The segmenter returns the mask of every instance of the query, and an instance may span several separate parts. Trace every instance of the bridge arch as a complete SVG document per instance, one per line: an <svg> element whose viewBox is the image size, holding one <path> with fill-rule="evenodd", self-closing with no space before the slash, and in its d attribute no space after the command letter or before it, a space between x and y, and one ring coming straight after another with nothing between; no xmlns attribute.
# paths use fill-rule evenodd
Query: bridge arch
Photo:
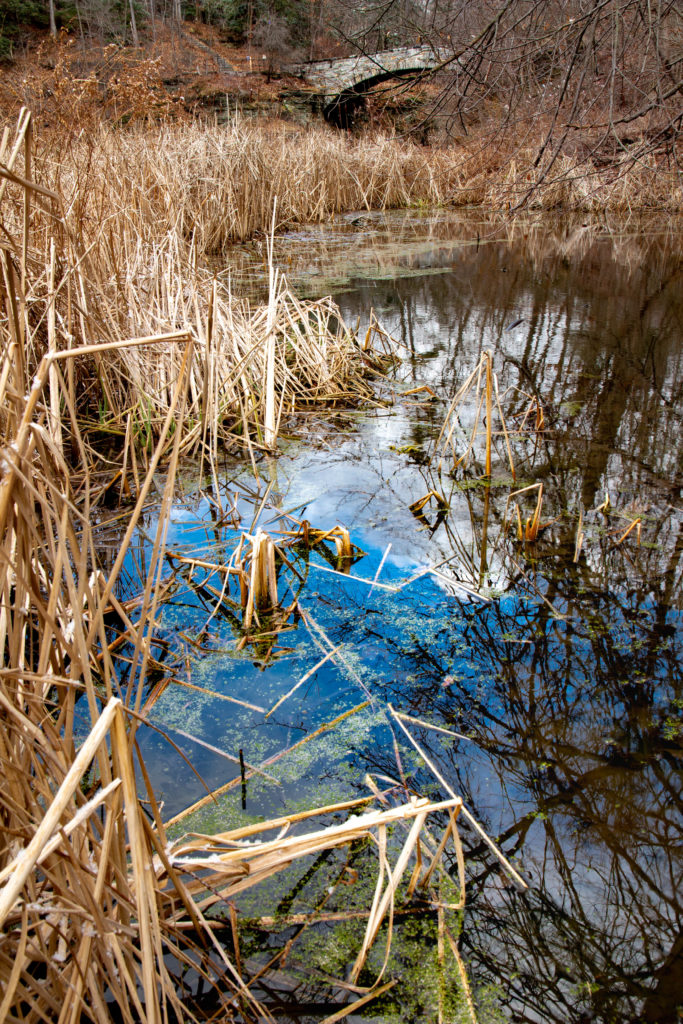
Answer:
<svg viewBox="0 0 683 1024"><path fill-rule="evenodd" d="M404 47L372 54L361 54L350 57L302 64L293 70L308 82L317 87L322 97L322 109L326 120L341 127L349 127L357 110L365 101L365 97L369 90L380 83L394 79L419 76L440 66L447 55L427 46Z"/></svg>
<svg viewBox="0 0 683 1024"><path fill-rule="evenodd" d="M375 86L389 80L414 77L424 74L426 69L422 67L397 71L385 71L370 76L355 83L349 88L345 88L335 96L327 98L323 106L323 115L328 122L340 128L351 128L357 110L364 105L367 93Z"/></svg>

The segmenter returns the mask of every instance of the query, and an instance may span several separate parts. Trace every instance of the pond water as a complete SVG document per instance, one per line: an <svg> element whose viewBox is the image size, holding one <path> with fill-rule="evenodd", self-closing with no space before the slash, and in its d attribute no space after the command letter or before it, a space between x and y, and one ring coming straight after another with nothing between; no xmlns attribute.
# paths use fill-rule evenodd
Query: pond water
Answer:
<svg viewBox="0 0 683 1024"><path fill-rule="evenodd" d="M180 566L160 617L160 650L178 681L150 691L149 720L173 739L143 728L139 740L167 820L202 800L207 790L178 754L184 752L217 798L199 805L170 831L213 831L365 794L365 774L431 796L447 795L390 715L388 705L416 719L408 728L439 772L530 884L518 892L474 832L463 825L469 887L459 942L479 1005L479 1021L675 1022L683 999L683 671L683 496L683 268L675 240L682 225L530 222L510 232L467 215L356 215L324 229L293 232L277 241L276 257L301 292L334 290L347 323L366 322L372 307L402 356L394 375L378 383L378 408L309 416L305 441L282 440L279 456L258 462L258 480L244 464L226 460L217 481L198 480L195 466L182 470L167 541L173 554L216 562L228 559L242 532L295 530L292 516L323 532L342 524L359 550L353 562L338 561L333 544L291 547L277 579L281 603L298 611L262 622L258 638L244 645L238 604L220 603L222 575ZM490 349L517 472L514 482L497 424L490 483L484 480L484 431L479 429L468 466L454 469L450 451L440 460L434 448L452 396ZM276 895L283 909L314 907L330 867L323 862ZM424 996L368 1006L369 1019L436 1021L436 1010ZM535 541L518 540L515 502L523 524L533 516L539 488L509 499L511 492L543 483L540 533ZM456 449L465 452L478 412L474 389L457 409ZM127 567L131 593L139 588L151 542L143 529ZM239 279L258 291L259 253L244 248ZM264 772L240 784L237 754ZM343 944L337 944L323 965L330 970L345 968ZM269 717L264 714L310 672L310 676ZM103 559L118 539L102 530ZM406 959L422 956L409 934ZM232 583L223 596L239 602Z"/></svg>

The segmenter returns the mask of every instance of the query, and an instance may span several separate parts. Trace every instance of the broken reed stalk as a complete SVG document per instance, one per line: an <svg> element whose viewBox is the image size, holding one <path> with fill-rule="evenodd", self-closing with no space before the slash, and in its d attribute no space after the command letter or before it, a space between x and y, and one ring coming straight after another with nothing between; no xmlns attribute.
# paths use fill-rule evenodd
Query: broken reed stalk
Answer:
<svg viewBox="0 0 683 1024"><path fill-rule="evenodd" d="M268 270L269 292L268 310L266 324L265 344L266 348L264 442L267 449L274 449L277 435L275 409L275 339L273 333L276 312L275 307L277 279L277 271L274 267L273 260L273 250L277 202L274 198L270 238L268 240Z"/></svg>
<svg viewBox="0 0 683 1024"><path fill-rule="evenodd" d="M475 831L486 844L521 890L526 890L528 885L494 843L463 804L461 812ZM435 777L450 796L455 799L454 792L406 727L402 720L403 716L395 710L390 703L386 706L390 713L419 755Z"/></svg>
<svg viewBox="0 0 683 1024"><path fill-rule="evenodd" d="M312 528L308 520L299 521L290 515L292 521L299 524L299 529L295 531L290 530L281 532L282 536L288 539L289 543L301 543L307 551L316 550L337 570L341 570L344 574L348 574L352 562L366 553L352 543L349 530L342 525L338 524L326 531ZM334 556L331 551L327 541L332 541L334 545ZM324 568L318 564L315 568Z"/></svg>
<svg viewBox="0 0 683 1024"><path fill-rule="evenodd" d="M490 351L487 351L484 356L486 368L486 447L485 476L490 478L491 474L492 425L492 355Z"/></svg>
<svg viewBox="0 0 683 1024"><path fill-rule="evenodd" d="M578 562L582 548L585 535L584 534L583 525L584 513L583 506L580 507L575 543L575 549L573 559L574 564L578 563Z"/></svg>
<svg viewBox="0 0 683 1024"><path fill-rule="evenodd" d="M637 544L640 545L641 539L641 518L637 517L620 535L614 543L615 546L619 546L635 529L636 532Z"/></svg>
<svg viewBox="0 0 683 1024"><path fill-rule="evenodd" d="M279 605L276 560L276 547L271 537L259 528L254 535L244 535L242 540L247 542L249 549L245 555L236 560L236 567L239 574L244 629L248 631L259 611L276 609ZM241 541L240 552L243 545Z"/></svg>
<svg viewBox="0 0 683 1024"><path fill-rule="evenodd" d="M429 490L424 496L409 505L409 509L413 514L417 514L421 512L433 497L439 511L447 511L449 506L443 496L438 492L434 490Z"/></svg>
<svg viewBox="0 0 683 1024"><path fill-rule="evenodd" d="M344 527L338 527L338 533L334 535L334 541L338 559L351 559L353 556L353 550L348 529Z"/></svg>
<svg viewBox="0 0 683 1024"><path fill-rule="evenodd" d="M361 552L352 543L348 529L338 525L327 531L313 530L305 520L297 531L280 531L277 541L259 527L253 534L243 533L228 562L221 564L168 552L169 563L179 570L189 568L189 585L212 596L216 602L204 629L222 606L227 611L238 632L238 651L247 645L266 646L266 652L259 655L265 662L273 655L275 642L281 632L295 628L293 617L298 614L298 593L305 582L305 577L296 567L297 557L303 557L299 547L304 544L307 551L316 550L345 574L349 572L352 561ZM252 530L259 519L270 489L269 485L253 518ZM208 583L214 573L224 578L220 591ZM193 578L194 570L208 570L209 576L203 579ZM239 594L230 589L230 580L237 577ZM277 578L282 568L287 579L283 587ZM233 614L242 608L241 625ZM334 554L325 541L334 541ZM290 591L289 603L284 603L284 595ZM267 623L262 621L263 614L268 616ZM251 633L254 622L257 630Z"/></svg>
<svg viewBox="0 0 683 1024"><path fill-rule="evenodd" d="M494 396L505 444L509 467L514 482L516 474L508 430L499 396L497 377L493 369L493 355L488 350L481 355L477 366L462 384L449 404L442 426L434 447L434 455L439 454L438 468L440 473L444 457L451 451L453 473L461 466L467 468L480 427L480 419L483 409L485 433L484 458L484 476L490 480L492 469L493 445L493 414ZM464 452L458 455L458 443L465 431L460 418L460 409L473 390L476 405L468 444Z"/></svg>
<svg viewBox="0 0 683 1024"><path fill-rule="evenodd" d="M391 940L393 908L398 897L399 887L417 850L422 831L430 815L445 812L450 816L445 835L457 834L456 819L463 806L461 799L456 797L440 802L414 798L409 803L385 810L373 810L351 817L347 821L311 832L289 836L283 834L293 819L281 819L211 836L195 835L170 845L167 863L180 872L202 872L203 877L189 884L203 914L216 903L225 901L271 876L298 859L359 841L377 832L378 868L375 895L367 922L365 936L350 975L351 984L356 985L361 970L384 922L389 919L387 953ZM448 873L442 859L447 844L443 841L432 856L426 855L428 845L423 843L420 866L414 886L428 891L430 903L437 898L429 889L433 872ZM408 834L392 869L388 859L387 828L399 822L411 822ZM253 836L280 826L280 833L275 839L255 841ZM387 963L386 955L384 964L370 989L374 989L381 979ZM305 820L321 812L313 811L295 816L299 820ZM367 993L368 985L355 990ZM326 813L337 809L333 806L324 809Z"/></svg>
<svg viewBox="0 0 683 1024"><path fill-rule="evenodd" d="M510 503L513 498L533 491L537 491L537 499L533 516L527 517L523 525L519 503L514 503L517 526L517 540L532 543L537 540L539 532L549 524L541 524L540 518L542 509L543 497L543 482L515 490L509 494L506 503L504 518L506 523Z"/></svg>

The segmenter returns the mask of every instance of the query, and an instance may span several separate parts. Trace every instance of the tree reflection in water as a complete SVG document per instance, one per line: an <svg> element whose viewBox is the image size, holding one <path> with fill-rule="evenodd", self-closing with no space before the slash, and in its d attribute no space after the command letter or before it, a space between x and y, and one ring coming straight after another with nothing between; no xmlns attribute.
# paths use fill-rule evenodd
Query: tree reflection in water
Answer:
<svg viewBox="0 0 683 1024"><path fill-rule="evenodd" d="M341 644L379 708L362 745L311 762L306 771L359 788L366 770L400 776L381 703L470 737L450 739L413 724L411 730L477 817L531 881L528 893L516 892L469 832L469 894L461 943L477 987L506 1019L529 1022L675 1022L683 991L683 909L679 892L683 868L683 606L683 432L683 273L678 253L655 237L599 234L545 221L510 244L498 232L474 245L471 221L437 220L392 222L395 248L409 234L416 245L401 266L413 276L359 283L338 298L349 323L373 307L404 348L399 391L429 384L441 401L414 394L358 424L318 450L292 448L259 471L274 486L260 524L271 529L282 510L304 509L312 525L325 529L342 522L370 557L352 572L396 580L420 564L444 562L438 579L426 577L395 594L311 569L316 556L301 557L292 589L335 645ZM477 482L477 470L452 478L427 458L450 398L487 349L492 349L509 425L533 395L543 405L546 429L516 440L518 486L544 482L543 521L553 520L533 545L522 545L504 521L511 484L502 453L489 487ZM169 730L191 712L198 731L221 750L244 749L254 763L317 727L346 708L355 682L330 663L277 716L230 719L223 707L193 705L167 691L154 710ZM205 683L218 671L222 688L239 681L237 696L270 706L321 657L299 628L288 633L282 662L264 659L197 659ZM289 791L249 790L250 812L272 816L298 797L295 778ZM170 790L177 770L160 755L150 770L176 811L197 798ZM206 511L203 526L218 558L227 558L237 534ZM242 626L223 609L210 619L217 649L228 650ZM434 793L437 783L402 743L403 766L414 789ZM184 630L200 599L186 589L174 612ZM414 516L409 506L431 490L445 497L448 510L433 503ZM225 765L206 762L213 786L225 781ZM226 508L241 484L241 467L226 484ZM638 517L643 541L617 538ZM573 561L580 512L586 540ZM239 516L249 527L258 496ZM201 624L212 613L210 601L198 610ZM178 520L191 520L192 494ZM483 593L484 599L464 595L462 585Z"/></svg>
<svg viewBox="0 0 683 1024"><path fill-rule="evenodd" d="M577 603L570 577L565 583L572 592L573 615L568 622L557 620L544 603L522 603L517 599L453 611L452 632L424 650L417 644L410 653L421 684L411 700L399 692L389 696L415 714L473 736L473 743L458 742L450 751L425 731L417 737L509 856L517 855L532 884L529 893L520 895L492 874L493 866L484 849L470 849L470 872L479 852L483 856L471 887L463 940L477 978L498 983L517 1019L563 1021L584 1019L673 1021L679 996L681 911L677 886L683 864L680 787L683 752L671 721L680 723L682 630L677 612L658 614L648 595L589 594ZM398 646L395 662L406 672L406 648ZM554 603L562 607L563 584L555 585ZM396 770L389 760L381 767L388 773Z"/></svg>
<svg viewBox="0 0 683 1024"><path fill-rule="evenodd" d="M683 695L681 598L683 409L683 275L678 257L655 245L644 262L625 267L598 240L570 260L497 245L461 253L453 273L361 286L345 301L350 315L372 303L409 352L409 383L427 381L447 396L485 348L493 348L501 379L540 397L550 423L534 462L521 469L531 480L544 479L553 515L561 518L531 551L510 551L509 542L495 544L501 514L482 545L489 493L450 490L451 515L435 524L431 543L442 555L457 554L450 573L471 583L483 574L508 594L490 604L449 603L450 623L425 645L397 636L382 636L403 676L419 677L419 687L388 694L401 707L475 737L448 748L423 729L415 735L509 855L516 855L531 880L531 891L520 895L499 876L482 848L470 848L471 889L462 941L475 978L495 986L511 1020L676 1022L683 997L683 912L679 895L683 870ZM613 504L645 518L648 548L616 548L607 521L594 514L591 541L572 564L577 509L594 510L607 491ZM438 410L420 409L409 432L417 446L433 435ZM423 468L424 488L448 485ZM389 774L397 770L389 758L381 767Z"/></svg>

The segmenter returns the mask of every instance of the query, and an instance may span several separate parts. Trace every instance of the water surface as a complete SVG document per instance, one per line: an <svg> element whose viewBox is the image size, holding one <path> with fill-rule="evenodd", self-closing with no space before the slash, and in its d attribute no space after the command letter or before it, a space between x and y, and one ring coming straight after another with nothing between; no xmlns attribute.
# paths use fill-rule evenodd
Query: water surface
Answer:
<svg viewBox="0 0 683 1024"><path fill-rule="evenodd" d="M371 306L398 344L401 361L394 376L378 383L379 408L309 416L305 443L283 440L278 457L260 460L258 476L227 459L216 491L189 466L182 476L169 534L171 551L212 561L227 559L268 492L257 525L272 532L293 527L288 513L324 531L342 523L363 553L352 565L337 563L334 551L290 551L297 572L280 570L281 603L300 605L279 632L264 622L261 638L243 646L239 608L215 603L223 582L206 572L180 573L160 620L161 651L177 677L209 692L168 684L148 714L192 760L210 789L240 777L234 764L189 737L261 767L279 783L255 776L187 817L177 829L209 831L364 794L366 774L430 796L446 795L387 713L388 705L459 736L410 727L438 770L530 883L527 893L518 892L474 833L462 827L467 850L468 893L460 940L484 1021L676 1022L683 997L682 830L683 702L681 588L683 545L683 275L675 225L535 222L514 230L444 213L435 216L358 214L326 229L292 232L277 243L276 255L300 290L315 294L334 284L346 321L366 323ZM490 481L485 481L481 432L466 471L435 455L434 446L450 399L486 350L491 350L515 458L515 482L498 436ZM162 736L149 730L140 739L166 819L201 799L206 790ZM518 540L509 494L516 489L543 482L542 532L533 544ZM329 864L293 879L287 908L316 906ZM420 1005L390 1001L368 1013L378 1020L436 1020L427 996ZM267 710L319 661L331 644L340 650L271 715L211 695L229 696ZM459 444L464 452L475 420L476 401L461 406ZM143 531L129 571L132 592L150 547ZM242 277L255 288L260 257L245 249ZM533 515L535 492L518 496L522 520ZM431 490L444 497L415 512L409 507ZM351 710L336 726L298 743Z"/></svg>

